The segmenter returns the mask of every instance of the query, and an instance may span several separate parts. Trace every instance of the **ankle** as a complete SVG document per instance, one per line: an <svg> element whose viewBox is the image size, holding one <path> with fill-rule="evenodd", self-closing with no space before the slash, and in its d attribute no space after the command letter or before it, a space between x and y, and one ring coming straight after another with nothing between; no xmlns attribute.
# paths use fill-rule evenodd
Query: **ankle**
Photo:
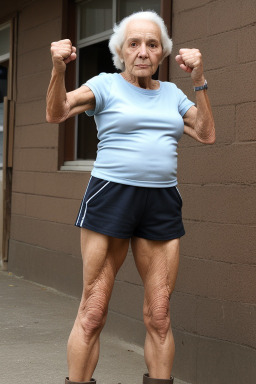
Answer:
<svg viewBox="0 0 256 384"><path fill-rule="evenodd" d="M90 381L84 382L78 382L70 381L68 377L67 377L65 381L65 384L96 384L96 380L92 378L91 379Z"/></svg>
<svg viewBox="0 0 256 384"><path fill-rule="evenodd" d="M149 377L149 374L144 374L143 379L143 384L173 384L174 382L174 378L172 377L169 378L171 379L161 379L153 378Z"/></svg>

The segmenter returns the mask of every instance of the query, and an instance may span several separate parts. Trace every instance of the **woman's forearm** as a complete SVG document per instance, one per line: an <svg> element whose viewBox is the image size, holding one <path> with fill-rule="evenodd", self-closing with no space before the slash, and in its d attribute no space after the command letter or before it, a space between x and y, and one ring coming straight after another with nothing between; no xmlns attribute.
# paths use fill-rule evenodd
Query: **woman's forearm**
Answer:
<svg viewBox="0 0 256 384"><path fill-rule="evenodd" d="M215 141L215 128L213 116L211 108L206 89L202 89L200 90L195 90L197 109L192 109L191 107L192 112L188 112L185 117L185 132L199 142L207 144L213 144ZM205 81L204 74L202 57L201 52L197 49L191 49L183 48L179 50L179 54L175 58L181 69L186 72L191 74L192 81L195 87L202 87Z"/></svg>
<svg viewBox="0 0 256 384"><path fill-rule="evenodd" d="M72 46L72 42L68 39L64 39L57 42L51 42L51 53L52 57L53 67L51 78L47 94L46 118L48 122L58 123L64 121L68 115L70 110L70 106L67 100L67 96L65 84L65 77L66 65L70 62L76 60L76 48Z"/></svg>
<svg viewBox="0 0 256 384"><path fill-rule="evenodd" d="M47 93L46 104L46 118L48 122L57 123L61 122L65 119L69 112L70 108L69 104L67 100L65 84L65 71L58 72L53 68L50 82Z"/></svg>
<svg viewBox="0 0 256 384"><path fill-rule="evenodd" d="M215 127L214 120L210 103L206 90L195 91L196 95L197 113L196 120L194 128L198 137L202 142L211 144L215 142Z"/></svg>

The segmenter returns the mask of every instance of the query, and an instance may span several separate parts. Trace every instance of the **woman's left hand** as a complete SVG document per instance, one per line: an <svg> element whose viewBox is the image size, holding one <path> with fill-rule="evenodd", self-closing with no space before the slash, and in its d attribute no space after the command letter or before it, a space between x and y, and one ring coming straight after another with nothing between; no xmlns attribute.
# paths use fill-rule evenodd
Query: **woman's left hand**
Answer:
<svg viewBox="0 0 256 384"><path fill-rule="evenodd" d="M175 58L177 62L180 66L180 68L186 72L191 73L192 80L193 80L196 86L197 84L201 85L204 83L203 66L202 56L201 52L197 49L191 49L183 48L179 50L179 54Z"/></svg>
<svg viewBox="0 0 256 384"><path fill-rule="evenodd" d="M184 132L199 142L207 144L213 144L215 141L215 130L214 121L210 104L207 93L206 91L196 92L196 107L192 106L183 117L184 121ZM186 49L184 48L179 50L179 54L175 58L181 69L190 74L194 84L194 86L202 86L205 81L203 70L203 64L201 52L197 49Z"/></svg>

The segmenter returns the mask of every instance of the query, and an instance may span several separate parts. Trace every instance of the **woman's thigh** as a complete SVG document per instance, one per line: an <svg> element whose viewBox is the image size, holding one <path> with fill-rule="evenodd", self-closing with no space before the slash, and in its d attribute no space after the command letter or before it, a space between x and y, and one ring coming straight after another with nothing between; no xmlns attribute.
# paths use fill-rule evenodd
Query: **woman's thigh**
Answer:
<svg viewBox="0 0 256 384"><path fill-rule="evenodd" d="M115 277L126 257L129 244L129 239L120 239L108 236L82 228L81 231L81 249L83 261L83 279L84 291L91 290L93 287L101 285L111 292Z"/></svg>
<svg viewBox="0 0 256 384"><path fill-rule="evenodd" d="M169 298L174 289L178 271L179 261L179 248L180 240L176 239L164 241L154 241L136 237L133 237L131 244L136 265L143 282L145 290L145 299L150 301L154 299L154 296L163 294Z"/></svg>

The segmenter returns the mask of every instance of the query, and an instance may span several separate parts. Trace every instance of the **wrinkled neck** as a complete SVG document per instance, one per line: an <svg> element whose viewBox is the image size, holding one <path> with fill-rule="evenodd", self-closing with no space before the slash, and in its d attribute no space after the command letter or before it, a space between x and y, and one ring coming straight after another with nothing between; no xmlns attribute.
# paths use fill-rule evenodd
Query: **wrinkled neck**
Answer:
<svg viewBox="0 0 256 384"><path fill-rule="evenodd" d="M121 73L122 77L127 81L135 86L136 86L140 88L152 90L158 89L159 87L160 86L158 81L154 80L150 77L138 77L134 76L131 74L124 71L125 72Z"/></svg>

